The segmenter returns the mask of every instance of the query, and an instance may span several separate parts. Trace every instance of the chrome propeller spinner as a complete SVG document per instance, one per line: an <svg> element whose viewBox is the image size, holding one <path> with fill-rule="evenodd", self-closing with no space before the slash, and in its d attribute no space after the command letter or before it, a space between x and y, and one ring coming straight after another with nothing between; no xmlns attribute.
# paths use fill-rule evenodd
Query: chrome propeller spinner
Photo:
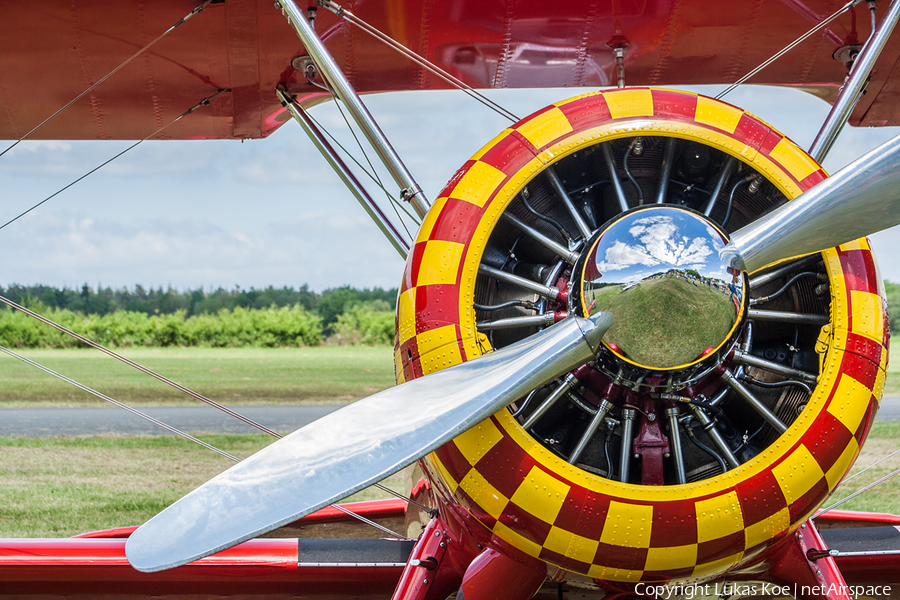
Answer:
<svg viewBox="0 0 900 600"><path fill-rule="evenodd" d="M574 267L570 310L584 317L604 310L614 315L613 324L604 339L597 361L600 371L626 387L669 391L683 388L716 368L734 347L747 306L747 278L743 272L727 265L719 256L729 239L710 219L692 210L671 205L651 205L623 213L598 230L587 244L588 249Z"/></svg>

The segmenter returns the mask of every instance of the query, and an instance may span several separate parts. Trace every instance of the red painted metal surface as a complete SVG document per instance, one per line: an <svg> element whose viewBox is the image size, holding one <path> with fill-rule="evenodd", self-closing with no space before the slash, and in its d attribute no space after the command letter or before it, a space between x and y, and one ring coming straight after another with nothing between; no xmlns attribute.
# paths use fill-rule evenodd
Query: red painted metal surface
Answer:
<svg viewBox="0 0 900 600"><path fill-rule="evenodd" d="M614 39L628 42L624 76L628 85L658 85L732 83L835 10L832 0L765 0L719 3L713 12L704 0L624 0L616 3L479 0L360 0L346 3L357 15L475 87L527 87L615 85L615 62L607 43ZM41 139L138 139L148 135L218 89L232 90L160 134L161 138L251 138L267 136L288 118L273 91L282 81L308 105L323 95L290 66L291 59L304 53L303 47L271 0L230 0L210 5L32 136ZM0 22L5 26L0 41L0 138L19 138L192 10L196 0L161 0L145 3L104 0L48 0L38 3L0 2ZM362 92L447 88L446 84L327 11L318 10L317 29L355 87ZM865 39L870 29L865 2L752 79L751 83L799 86L832 100L845 74L845 66L831 58L835 48ZM900 77L891 78L900 50L900 37L894 36L876 67L867 91L851 120L856 125L900 125ZM879 16L888 8L879 4Z"/></svg>
<svg viewBox="0 0 900 600"><path fill-rule="evenodd" d="M502 597L508 600L528 600L539 590L546 577L546 564L533 559L527 563L517 561L505 554L489 548L475 558L466 571L460 590L465 600L489 600Z"/></svg>
<svg viewBox="0 0 900 600"><path fill-rule="evenodd" d="M180 568L153 574L140 573L129 565L124 554L125 539L105 539L31 540L0 540L0 595L40 594L42 598L69 597L78 594L100 595L111 594L145 597L173 594L186 597L191 595L240 597L263 596L271 598L315 597L385 597L392 590L400 572L399 567L297 567L298 540L254 540Z"/></svg>

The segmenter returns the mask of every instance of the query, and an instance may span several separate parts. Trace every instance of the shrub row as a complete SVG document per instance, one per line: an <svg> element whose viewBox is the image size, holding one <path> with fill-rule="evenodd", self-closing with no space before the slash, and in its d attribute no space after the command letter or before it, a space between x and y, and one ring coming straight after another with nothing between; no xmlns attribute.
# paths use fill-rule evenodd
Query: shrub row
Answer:
<svg viewBox="0 0 900 600"><path fill-rule="evenodd" d="M150 316L144 313L121 311L104 315L87 315L63 309L45 309L36 311L67 328L104 345L120 347L146 346L265 347L314 346L322 343L322 326L320 317L298 306L279 308L222 310L216 314L208 314L186 317L186 311L179 311L173 314ZM0 343L9 347L24 348L66 348L84 346L80 342L18 311L0 311Z"/></svg>

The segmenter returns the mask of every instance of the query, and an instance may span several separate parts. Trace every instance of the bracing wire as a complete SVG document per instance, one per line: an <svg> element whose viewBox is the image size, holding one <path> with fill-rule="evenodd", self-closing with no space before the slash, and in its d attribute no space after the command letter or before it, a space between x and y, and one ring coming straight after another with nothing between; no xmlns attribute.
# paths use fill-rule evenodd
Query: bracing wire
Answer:
<svg viewBox="0 0 900 600"><path fill-rule="evenodd" d="M214 94L204 99L168 123L144 138L136 142L99 165L52 194L6 222L0 226L1 230L37 208L102 168L125 154L145 141L152 138L157 135L165 129L198 109L209 104L211 100L220 94L228 90L220 89Z"/></svg>
<svg viewBox="0 0 900 600"><path fill-rule="evenodd" d="M850 0L831 15L811 29L745 75L716 96L716 100L720 100L726 95L777 60L782 56L829 24L843 14L861 2L863 0Z"/></svg>
<svg viewBox="0 0 900 600"><path fill-rule="evenodd" d="M487 97L427 59L409 49L346 9L331 0L319 0L319 5L329 10L338 16L355 25L376 39L380 41L409 59L483 104L500 115L514 123L520 120L519 117Z"/></svg>
<svg viewBox="0 0 900 600"><path fill-rule="evenodd" d="M108 73L40 123L29 131L0 153L0 158L24 140L28 138L43 126L102 83L142 54L191 17L203 11L204 9L212 0L206 0L195 7L191 12L174 24L161 34Z"/></svg>
<svg viewBox="0 0 900 600"><path fill-rule="evenodd" d="M193 436L154 418L147 414L112 398L74 380L9 349L0 344L0 351L14 358L32 366L48 374L74 386L96 397L112 404L189 441L196 443L225 457L235 462L240 462L240 459Z"/></svg>

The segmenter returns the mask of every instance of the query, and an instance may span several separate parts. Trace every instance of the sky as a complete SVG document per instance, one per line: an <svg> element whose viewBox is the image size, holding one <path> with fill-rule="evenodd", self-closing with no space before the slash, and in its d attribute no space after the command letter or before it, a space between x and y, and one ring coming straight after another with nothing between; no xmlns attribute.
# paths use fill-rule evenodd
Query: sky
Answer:
<svg viewBox="0 0 900 600"><path fill-rule="evenodd" d="M1 285L30 284L76 287L173 287L179 290L307 285L316 292L343 285L390 288L398 286L404 263L319 155L298 125L290 121L264 141L148 141L0 231ZM445 183L468 158L509 124L506 120L457 91L396 93L365 97L366 104L425 193L432 201ZM4 200L0 206L0 223L7 221L117 153L133 142L81 142L25 141L0 159L0 171ZM760 117L807 149L829 110L827 102L793 89L742 86L724 99ZM823 164L830 174L869 150L900 133L898 128L846 128ZM495 101L522 117L551 103L582 93L584 89L548 89L544 90L494 90L486 93ZM900 283L900 230L894 229L872 236L883 278ZM313 116L347 145L355 144L333 102L312 109ZM722 90L719 85L688 88L712 96Z"/></svg>

